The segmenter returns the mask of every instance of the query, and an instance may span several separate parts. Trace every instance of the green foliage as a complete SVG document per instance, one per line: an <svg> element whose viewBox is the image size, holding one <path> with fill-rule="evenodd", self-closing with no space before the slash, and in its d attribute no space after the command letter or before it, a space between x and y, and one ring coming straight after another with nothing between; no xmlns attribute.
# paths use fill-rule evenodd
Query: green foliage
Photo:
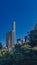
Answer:
<svg viewBox="0 0 37 65"><path fill-rule="evenodd" d="M15 51L10 51L12 52L6 51L4 51L0 50L0 65L35 65L36 64L37 65L37 53L36 55L37 50L36 50L30 47L32 46L28 45L23 44L25 45L16 44L15 47ZM35 48L35 47L34 46L34 48Z"/></svg>

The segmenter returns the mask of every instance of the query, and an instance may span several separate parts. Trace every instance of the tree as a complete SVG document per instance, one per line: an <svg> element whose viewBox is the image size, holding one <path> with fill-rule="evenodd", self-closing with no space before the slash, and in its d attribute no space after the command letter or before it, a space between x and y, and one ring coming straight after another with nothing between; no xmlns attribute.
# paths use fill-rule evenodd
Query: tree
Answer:
<svg viewBox="0 0 37 65"><path fill-rule="evenodd" d="M2 49L2 43L0 41L0 49Z"/></svg>

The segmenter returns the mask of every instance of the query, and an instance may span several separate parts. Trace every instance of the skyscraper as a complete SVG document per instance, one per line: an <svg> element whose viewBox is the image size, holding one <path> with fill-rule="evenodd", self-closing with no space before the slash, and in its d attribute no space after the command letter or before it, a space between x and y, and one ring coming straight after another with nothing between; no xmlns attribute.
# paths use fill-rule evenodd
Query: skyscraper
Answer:
<svg viewBox="0 0 37 65"><path fill-rule="evenodd" d="M15 41L15 20L12 24L12 49L14 47Z"/></svg>
<svg viewBox="0 0 37 65"><path fill-rule="evenodd" d="M14 48L15 40L15 20L12 24L12 31L8 32L6 36L6 42L7 40L6 45L9 50L10 50Z"/></svg>
<svg viewBox="0 0 37 65"><path fill-rule="evenodd" d="M12 48L12 32L11 31L7 33L6 36L6 45L8 50L10 51Z"/></svg>
<svg viewBox="0 0 37 65"><path fill-rule="evenodd" d="M34 29L30 31L29 36L30 45L32 46L36 46L37 44L37 21L34 28Z"/></svg>

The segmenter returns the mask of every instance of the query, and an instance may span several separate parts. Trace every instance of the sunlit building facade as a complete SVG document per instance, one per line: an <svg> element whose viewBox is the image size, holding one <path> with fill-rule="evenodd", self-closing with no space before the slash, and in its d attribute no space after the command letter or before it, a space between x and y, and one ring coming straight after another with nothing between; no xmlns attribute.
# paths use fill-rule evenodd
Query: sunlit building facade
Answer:
<svg viewBox="0 0 37 65"><path fill-rule="evenodd" d="M15 22L13 22L12 25L12 31L8 32L6 35L6 42L7 40L6 45L9 50L12 50L14 48L15 40Z"/></svg>

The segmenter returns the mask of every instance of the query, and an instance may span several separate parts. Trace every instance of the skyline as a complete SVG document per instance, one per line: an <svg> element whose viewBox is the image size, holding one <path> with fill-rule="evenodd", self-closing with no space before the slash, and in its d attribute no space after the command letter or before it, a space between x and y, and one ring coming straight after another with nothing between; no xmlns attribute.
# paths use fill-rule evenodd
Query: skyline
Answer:
<svg viewBox="0 0 37 65"><path fill-rule="evenodd" d="M25 35L27 35L27 31L28 32L34 28L37 18L37 0L25 0L27 1L23 0L17 0L19 1L15 0L17 1L13 0L15 1L10 0L6 0L5 2L5 0L1 0L0 3L0 42L6 43L6 32L9 32L11 30L12 26L12 22L15 21L16 21L16 38L24 38Z"/></svg>

